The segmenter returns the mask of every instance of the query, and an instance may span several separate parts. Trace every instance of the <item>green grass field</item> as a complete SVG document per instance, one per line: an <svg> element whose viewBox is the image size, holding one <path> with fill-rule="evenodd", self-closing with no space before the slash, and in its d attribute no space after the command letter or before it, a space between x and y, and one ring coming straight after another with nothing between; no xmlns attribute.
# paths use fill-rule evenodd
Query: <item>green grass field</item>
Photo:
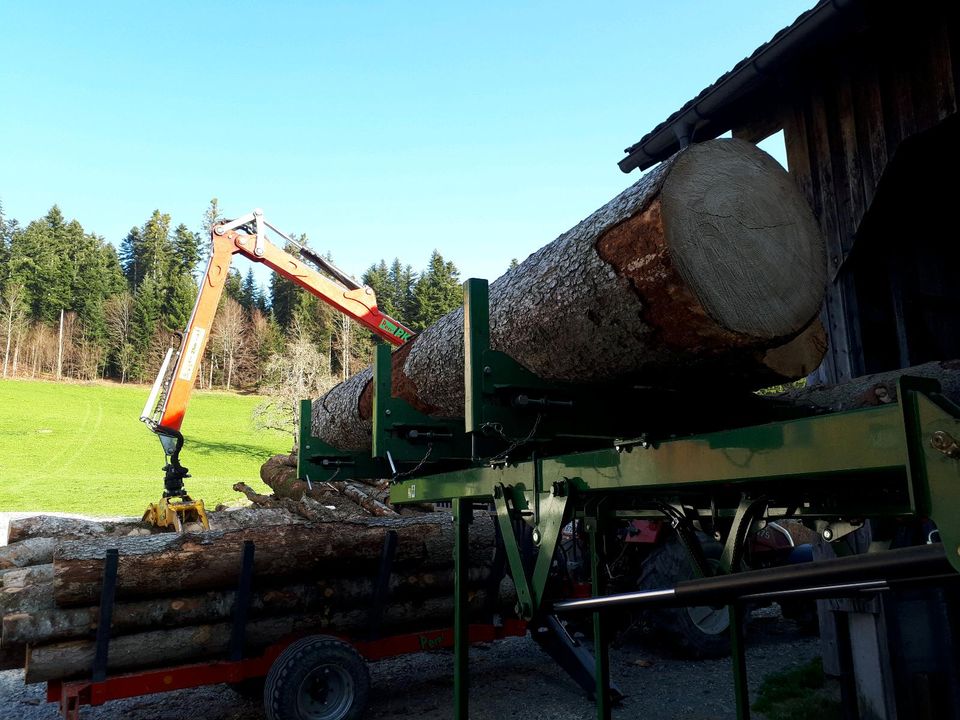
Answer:
<svg viewBox="0 0 960 720"><path fill-rule="evenodd" d="M139 515L162 495L164 456L158 439L138 418L150 388L143 386L131 386L0 380L0 511L29 510L61 511L100 515ZM191 470L185 485L194 498L202 498L208 507L240 497L231 487L239 479L262 491L267 488L259 480L259 466L269 455L290 450L291 438L275 432L256 431L252 426L250 413L260 398L215 392L195 392L182 429L187 440L180 461Z"/></svg>

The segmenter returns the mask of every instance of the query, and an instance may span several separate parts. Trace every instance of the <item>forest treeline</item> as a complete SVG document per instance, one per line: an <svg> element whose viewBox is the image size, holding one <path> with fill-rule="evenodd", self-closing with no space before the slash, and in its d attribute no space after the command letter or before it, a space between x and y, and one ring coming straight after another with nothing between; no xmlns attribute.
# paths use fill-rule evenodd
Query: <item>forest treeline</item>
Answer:
<svg viewBox="0 0 960 720"><path fill-rule="evenodd" d="M197 230L172 222L171 216L158 210L128 233L117 248L73 219L68 221L56 205L44 216L24 225L0 213L0 355L3 377L95 379L152 382L166 349L176 343L190 316L206 260L210 226L221 220L217 201L212 200ZM374 340L370 332L341 315L289 281L274 274L266 287L257 284L252 268L243 275L234 267L230 273L202 363L198 385L203 388L275 391L282 388L291 397L309 397L370 363ZM435 251L421 272L397 259L372 264L360 279L375 290L381 309L414 329L421 330L462 302L457 268ZM298 235L297 242L309 243L305 235Z"/></svg>

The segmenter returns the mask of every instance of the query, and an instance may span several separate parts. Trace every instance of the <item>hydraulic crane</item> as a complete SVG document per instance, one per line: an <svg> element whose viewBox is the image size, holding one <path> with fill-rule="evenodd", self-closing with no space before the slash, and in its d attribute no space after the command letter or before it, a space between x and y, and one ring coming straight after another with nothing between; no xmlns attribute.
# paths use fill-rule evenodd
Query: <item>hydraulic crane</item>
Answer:
<svg viewBox="0 0 960 720"><path fill-rule="evenodd" d="M158 526L182 530L184 522L197 521L208 527L203 501L191 499L184 486L184 479L191 476L179 460L185 439L180 431L233 256L238 254L265 265L361 324L396 347L413 337L411 330L379 310L373 289L359 283L326 259L282 232L264 218L262 210L256 209L242 217L215 225L211 231L211 253L192 313L177 349L170 348L167 352L140 418L159 438L167 461L164 467L164 491L160 502L149 506L143 518ZM297 250L299 258L271 243L267 236L268 229Z"/></svg>

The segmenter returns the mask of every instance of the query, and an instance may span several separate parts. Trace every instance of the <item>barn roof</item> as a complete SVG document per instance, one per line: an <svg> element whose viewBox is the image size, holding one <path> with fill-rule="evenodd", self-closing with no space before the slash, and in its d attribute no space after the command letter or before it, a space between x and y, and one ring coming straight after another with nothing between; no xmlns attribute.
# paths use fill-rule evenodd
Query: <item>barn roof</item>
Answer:
<svg viewBox="0 0 960 720"><path fill-rule="evenodd" d="M627 156L617 163L623 172L629 172L636 168L643 170L667 158L690 142L712 139L730 129L734 106L759 95L775 78L779 70L802 54L843 33L848 24L845 16L853 15L849 10L860 4L860 0L821 0L816 6L797 17L793 23L779 31L774 36L649 132L638 142L626 149Z"/></svg>

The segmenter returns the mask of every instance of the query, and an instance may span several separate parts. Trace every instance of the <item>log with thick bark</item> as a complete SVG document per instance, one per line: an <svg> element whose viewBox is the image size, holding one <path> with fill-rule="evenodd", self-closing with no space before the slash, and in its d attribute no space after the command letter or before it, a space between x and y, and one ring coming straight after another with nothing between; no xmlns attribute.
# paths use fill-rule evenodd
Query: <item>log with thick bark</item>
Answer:
<svg viewBox="0 0 960 720"><path fill-rule="evenodd" d="M935 361L908 368L862 376L843 383L800 388L788 391L775 397L797 404L829 410L847 410L897 402L897 379L904 375L938 380L944 395L955 403L960 403L960 360L944 361Z"/></svg>
<svg viewBox="0 0 960 720"><path fill-rule="evenodd" d="M340 517L368 513L375 516L388 517L399 515L395 510L355 485L350 483L337 481L314 484L312 487L296 476L296 463L290 455L274 455L261 466L260 472L261 478L273 491L277 498L300 501L305 497L324 503L333 503ZM268 496L260 496L260 500L242 490L255 503L265 502Z"/></svg>
<svg viewBox="0 0 960 720"><path fill-rule="evenodd" d="M78 517L65 517L39 514L10 520L8 528L7 543L11 544L31 538L41 537L68 540L108 535L117 536L124 536L132 531L147 527L139 518L129 518L121 520L102 520Z"/></svg>
<svg viewBox="0 0 960 720"><path fill-rule="evenodd" d="M347 498L361 507L372 515L380 517L388 517L397 516L397 512L391 508L370 495L366 492L353 484L348 482L329 482L325 484L328 484Z"/></svg>
<svg viewBox="0 0 960 720"><path fill-rule="evenodd" d="M8 543L12 545L31 540L37 541L6 551L0 548L0 567L39 563L33 561L39 558L41 562L50 562L55 543L90 538L120 537L161 532L141 520L134 518L119 520L100 520L92 518L36 515L11 520L8 529ZM246 507L208 512L208 519L212 530L223 530L303 522L302 518L283 509L253 510ZM9 558L25 556L28 560L14 560Z"/></svg>
<svg viewBox="0 0 960 720"><path fill-rule="evenodd" d="M57 547L57 541L53 538L28 538L17 543L0 547L0 570L5 570L9 568L26 567L33 565L42 565L53 562L53 552Z"/></svg>
<svg viewBox="0 0 960 720"><path fill-rule="evenodd" d="M231 630L230 623L173 628L112 638L107 669L118 671L197 661L224 653L229 645ZM248 623L246 632L247 648L255 651L294 633L331 631L347 635L369 628L370 615L366 607L358 609L265 618ZM27 654L25 682L32 683L86 675L90 670L94 655L94 641L85 640L30 647ZM392 603L385 608L381 628L411 631L449 626L453 618L452 596L427 599L423 602ZM471 612L482 613L486 602L486 593L476 592L470 600Z"/></svg>
<svg viewBox="0 0 960 720"><path fill-rule="evenodd" d="M235 584L244 540L255 541L254 578L303 577L328 572L339 574L357 574L377 565L387 530L397 531L396 567L413 566L420 570L448 567L451 561L454 535L451 516L441 513L397 518L362 518L334 523L321 523L178 535L170 534L103 540L76 541L59 546L54 561L54 593L57 604L64 607L93 604L99 596L106 549L119 549L118 598L133 598L231 587ZM495 545L492 519L478 514L470 529L470 555L472 564L490 563Z"/></svg>
<svg viewBox="0 0 960 720"><path fill-rule="evenodd" d="M33 537L13 544L0 547L0 570L21 567L45 564L52 562L54 551L58 542L53 538L45 537Z"/></svg>
<svg viewBox="0 0 960 720"><path fill-rule="evenodd" d="M153 598L131 602L120 602L114 606L111 629L113 636L142 632L158 627L173 627L220 622L231 617L235 596L234 591L212 592L173 598ZM316 582L261 590L251 595L250 618L368 605L373 597L374 581L369 577L320 577ZM38 645L67 640L93 638L98 627L99 607L67 608L52 608L52 581L46 590L51 598L49 608L8 614L3 617L0 647L28 644ZM389 596L391 602L415 601L450 593L453 586L453 569L441 569L436 571L395 573L390 577ZM474 588L489 581L490 566L470 568L470 583Z"/></svg>
<svg viewBox="0 0 960 720"><path fill-rule="evenodd" d="M40 565L2 571L2 586L0 586L0 617L8 613L19 612L35 612L54 608L53 595L53 564Z"/></svg>
<svg viewBox="0 0 960 720"><path fill-rule="evenodd" d="M490 344L543 378L560 381L677 384L710 383L722 376L727 386L760 387L771 384L766 350L784 345L810 325L820 308L826 280L825 247L809 206L783 168L767 154L747 142L730 139L694 144L663 163L596 212L490 285ZM464 412L463 308L446 315L393 354L393 393L423 412L457 417ZM320 439L343 450L369 448L372 396L369 367L331 390L314 405L313 430ZM779 370L797 364L774 358Z"/></svg>

